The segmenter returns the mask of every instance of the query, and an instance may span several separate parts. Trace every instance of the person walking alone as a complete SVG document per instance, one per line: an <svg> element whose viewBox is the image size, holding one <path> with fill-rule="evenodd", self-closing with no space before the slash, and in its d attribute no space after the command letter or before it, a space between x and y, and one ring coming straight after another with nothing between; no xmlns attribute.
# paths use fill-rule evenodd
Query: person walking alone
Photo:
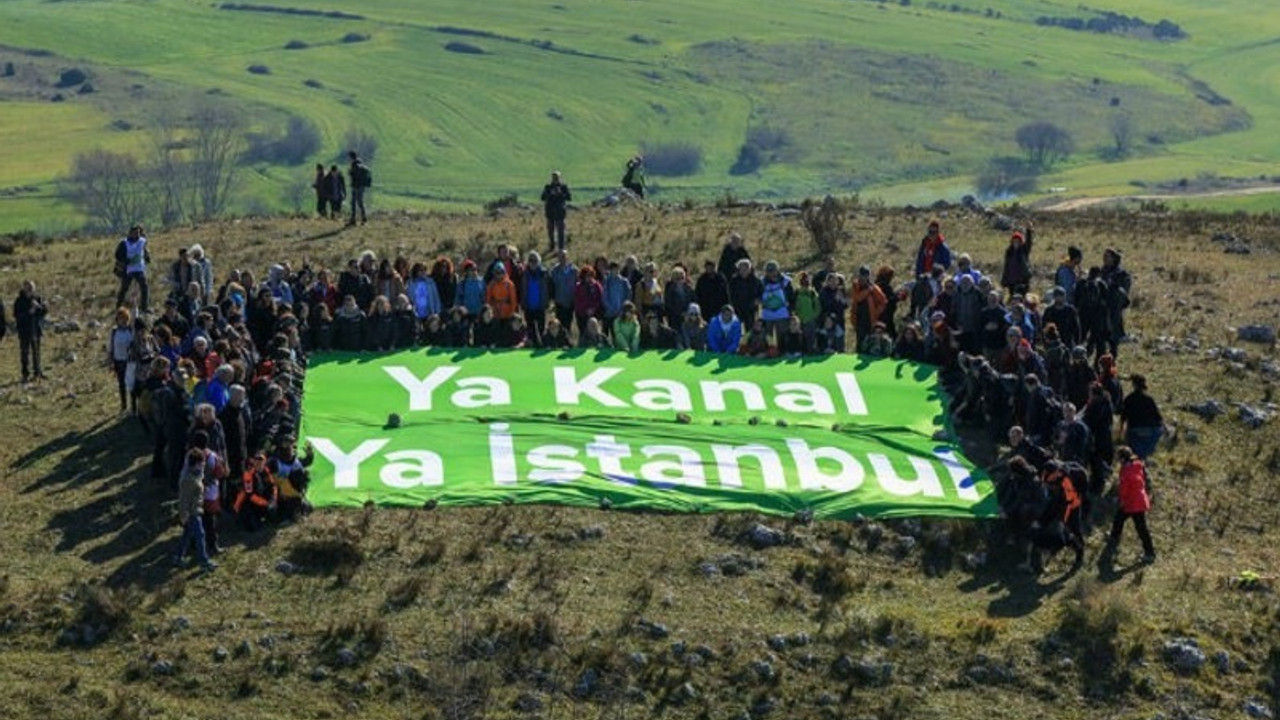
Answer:
<svg viewBox="0 0 1280 720"><path fill-rule="evenodd" d="M1122 534L1125 521L1131 518L1142 543L1144 552L1143 562L1149 564L1155 561L1156 555L1146 520L1146 515L1152 505L1147 489L1147 478L1144 464L1128 446L1122 446L1116 452L1121 464L1118 482L1118 497L1119 503L1104 553L1106 558L1113 558Z"/></svg>
<svg viewBox="0 0 1280 720"><path fill-rule="evenodd" d="M364 197L366 190L372 186L372 174L368 167L359 157L355 149L348 152L350 163L348 174L350 178L351 194L351 212L348 226L354 226L356 222L357 207L360 214L361 225L367 222L367 216Z"/></svg>
<svg viewBox="0 0 1280 720"><path fill-rule="evenodd" d="M316 212L319 217L324 218L328 217L329 202L327 176L323 164L317 164L315 167L315 174L312 186L316 196Z"/></svg>
<svg viewBox="0 0 1280 720"><path fill-rule="evenodd" d="M560 171L551 172L550 182L544 186L541 197L545 205L545 213L550 250L564 250L566 245L566 233L565 222L567 209L565 205L572 200L570 188L563 182Z"/></svg>
<svg viewBox="0 0 1280 720"><path fill-rule="evenodd" d="M144 313L148 312L149 292L146 272L150 257L146 239L141 226L135 225L130 228L126 237L120 241L115 251L115 271L121 282L116 303L117 307L124 307L126 295L132 284L136 283L141 291L138 307L139 312Z"/></svg>
<svg viewBox="0 0 1280 720"><path fill-rule="evenodd" d="M42 324L47 311L42 298L37 294L34 282L28 279L23 284L13 306L14 317L20 345L22 383L28 382L32 376L37 379L43 379L40 348L43 329Z"/></svg>

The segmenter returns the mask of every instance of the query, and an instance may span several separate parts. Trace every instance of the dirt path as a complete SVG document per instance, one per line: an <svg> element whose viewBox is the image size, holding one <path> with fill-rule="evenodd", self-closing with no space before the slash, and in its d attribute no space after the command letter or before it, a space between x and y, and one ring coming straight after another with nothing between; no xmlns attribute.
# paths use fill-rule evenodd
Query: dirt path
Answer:
<svg viewBox="0 0 1280 720"><path fill-rule="evenodd" d="M1044 206L1040 210L1050 212L1065 212L1078 210L1114 201L1132 200L1137 201L1173 201L1187 199L1196 199L1220 197L1245 196L1280 193L1280 185L1265 185L1234 189L1192 193L1112 196L1104 197L1084 197L1065 200Z"/></svg>

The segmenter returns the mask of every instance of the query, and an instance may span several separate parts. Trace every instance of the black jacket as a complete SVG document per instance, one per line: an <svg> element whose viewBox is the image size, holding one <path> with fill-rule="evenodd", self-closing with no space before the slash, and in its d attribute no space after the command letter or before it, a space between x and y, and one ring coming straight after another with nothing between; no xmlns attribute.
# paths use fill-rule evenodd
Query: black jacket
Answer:
<svg viewBox="0 0 1280 720"><path fill-rule="evenodd" d="M20 337L37 337L42 335L42 321L46 314L46 307L39 296L30 296L20 293L15 300L13 309L16 328Z"/></svg>
<svg viewBox="0 0 1280 720"><path fill-rule="evenodd" d="M568 186L562 182L546 184L540 197L545 204L546 217L554 219L563 219L566 214L566 203L572 200L571 192Z"/></svg>

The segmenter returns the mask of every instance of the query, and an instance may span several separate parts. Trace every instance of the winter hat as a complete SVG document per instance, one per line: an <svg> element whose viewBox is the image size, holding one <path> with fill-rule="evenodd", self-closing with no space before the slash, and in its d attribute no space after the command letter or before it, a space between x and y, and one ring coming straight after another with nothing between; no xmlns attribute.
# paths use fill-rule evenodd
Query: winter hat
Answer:
<svg viewBox="0 0 1280 720"><path fill-rule="evenodd" d="M696 303L690 303L686 311L686 315L696 315L701 316L701 311L700 306Z"/></svg>
<svg viewBox="0 0 1280 720"><path fill-rule="evenodd" d="M461 268L463 272L465 272L476 268L476 265L474 261L470 259L466 259L462 264Z"/></svg>
<svg viewBox="0 0 1280 720"><path fill-rule="evenodd" d="M870 277L871 273L869 266L865 265L861 265L858 270L859 277Z"/></svg>
<svg viewBox="0 0 1280 720"><path fill-rule="evenodd" d="M506 271L505 265L501 262L496 262L493 268L493 272L496 274L500 274L505 275Z"/></svg>
<svg viewBox="0 0 1280 720"><path fill-rule="evenodd" d="M1072 349L1071 354L1073 358L1078 358L1082 359L1087 358L1088 353L1087 348L1083 346L1077 345Z"/></svg>
<svg viewBox="0 0 1280 720"><path fill-rule="evenodd" d="M1011 240L1017 243L1022 243L1025 239L1023 233L1020 231L1014 231L1011 236Z"/></svg>

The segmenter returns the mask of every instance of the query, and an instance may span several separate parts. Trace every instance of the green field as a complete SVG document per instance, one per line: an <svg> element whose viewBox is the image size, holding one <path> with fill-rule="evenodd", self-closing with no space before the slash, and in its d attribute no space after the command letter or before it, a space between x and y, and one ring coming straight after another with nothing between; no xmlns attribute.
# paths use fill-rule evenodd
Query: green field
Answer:
<svg viewBox="0 0 1280 720"><path fill-rule="evenodd" d="M37 187L39 192L0 196L0 231L73 225L77 215L53 200L54 184L77 152L98 145L115 149L147 147L149 121L159 110L214 91L246 109L256 130L280 127L288 114L305 116L319 125L327 149L317 161L333 160L348 129L361 128L377 137L377 203L382 209L480 202L513 192L530 200L550 169L559 167L585 200L598 197L618 181L623 159L644 146L686 142L702 150L701 170L685 177L653 177L660 198L797 197L833 190L859 192L891 203L922 202L969 193L974 175L990 157L1017 154L1012 132L1025 121L1054 120L1072 132L1079 151L1040 184L1080 194L1129 194L1132 181L1160 182L1207 173L1245 177L1280 174L1280 68L1272 42L1280 28L1280 7L1235 0L1208 5L1190 0L1125 3L1108 9L1178 23L1189 37L1172 42L1036 26L1038 15L1089 17L1076 3L993 0L980 6L879 3L865 0L596 2L572 0L549 4L387 1L372 5L352 0L278 0L273 7L359 15L354 19L239 10L174 0L10 1L0 4L0 62L14 62L16 73L0 82L0 136L9 141L0 188ZM297 187L310 171L299 167L252 167L232 211L294 210ZM749 174L729 174L749 130L775 130L788 139L771 164ZM1103 162L1110 118L1122 110L1134 119L1132 155L1122 162ZM97 91L84 96L54 88L60 69L85 68ZM449 43L466 43L484 54L449 52ZM342 43L348 32L369 36L366 42ZM269 74L250 74L251 64L269 67Z"/></svg>

